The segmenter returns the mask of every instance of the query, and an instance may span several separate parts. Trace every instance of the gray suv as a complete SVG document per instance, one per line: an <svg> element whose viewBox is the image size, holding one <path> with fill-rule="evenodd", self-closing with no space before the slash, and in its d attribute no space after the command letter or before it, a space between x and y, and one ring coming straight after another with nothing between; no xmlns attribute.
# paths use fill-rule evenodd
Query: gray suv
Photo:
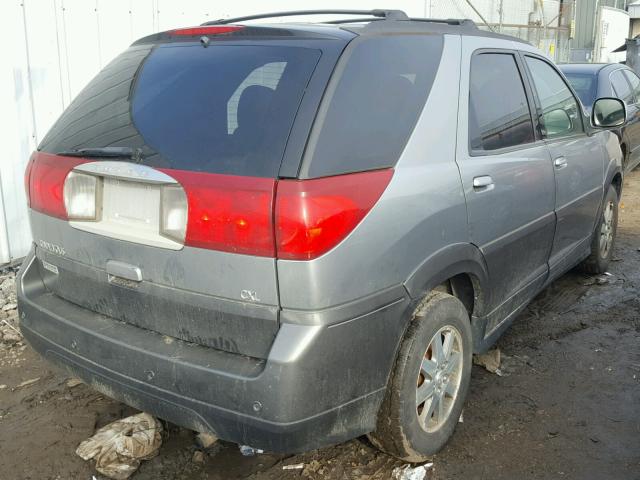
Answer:
<svg viewBox="0 0 640 480"><path fill-rule="evenodd" d="M410 19L402 11L328 11L353 17L321 24L247 22L264 15L227 20L155 34L137 41L98 74L66 110L32 155L26 174L34 247L20 270L19 293L22 332L36 350L104 394L175 423L231 441L271 451L300 452L367 434L383 451L416 462L439 450L454 431L468 391L472 353L486 351L536 293L578 263L591 272L603 272L611 257L622 185L621 153L616 137L605 129L623 124L625 107L618 99L597 99L591 117L586 117L575 95L553 63L523 41L481 31L471 21Z"/></svg>

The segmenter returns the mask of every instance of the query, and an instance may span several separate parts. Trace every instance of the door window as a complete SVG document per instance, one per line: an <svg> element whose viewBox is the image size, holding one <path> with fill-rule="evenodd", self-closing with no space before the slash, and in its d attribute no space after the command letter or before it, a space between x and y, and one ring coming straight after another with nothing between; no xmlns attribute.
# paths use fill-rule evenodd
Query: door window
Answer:
<svg viewBox="0 0 640 480"><path fill-rule="evenodd" d="M471 149L489 151L526 144L534 141L534 130L523 82L513 54L486 53L473 56L471 61L469 103L469 136Z"/></svg>
<svg viewBox="0 0 640 480"><path fill-rule="evenodd" d="M640 102L640 79L634 72L627 70L622 70L625 76L629 82L632 88L633 99L632 103L636 103Z"/></svg>
<svg viewBox="0 0 640 480"><path fill-rule="evenodd" d="M622 70L617 70L610 75L610 79L612 84L613 89L617 97L623 100L626 104L634 103L633 98L633 93L629 84L622 72Z"/></svg>
<svg viewBox="0 0 640 480"><path fill-rule="evenodd" d="M545 61L532 57L527 56L526 61L530 71L535 89L540 103L541 111L540 119L544 130L545 137L551 139L576 134L583 131L582 118L582 110L575 98L558 72Z"/></svg>

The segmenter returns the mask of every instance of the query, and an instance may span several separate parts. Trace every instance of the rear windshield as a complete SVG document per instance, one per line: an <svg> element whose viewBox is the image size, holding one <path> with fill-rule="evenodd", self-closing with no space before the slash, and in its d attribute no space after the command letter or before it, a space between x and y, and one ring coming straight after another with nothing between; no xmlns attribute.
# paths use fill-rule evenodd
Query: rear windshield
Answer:
<svg viewBox="0 0 640 480"><path fill-rule="evenodd" d="M595 100L597 87L597 76L593 74L571 73L565 73L566 77L573 88L578 95L582 103L585 107L590 108Z"/></svg>
<svg viewBox="0 0 640 480"><path fill-rule="evenodd" d="M206 48L199 45L166 44L155 47L145 46L132 47L106 67L73 102L43 140L39 148L52 154L84 148L121 147L142 148L143 164L160 167L228 174L267 177L277 176L288 136L302 96L321 54L320 50L299 47L256 45L212 45Z"/></svg>
<svg viewBox="0 0 640 480"><path fill-rule="evenodd" d="M443 45L442 35L397 35L386 36L362 37L353 41L350 47L344 54L329 86L312 132L302 168L302 176L315 177L339 174L394 166L403 150L429 95L440 61ZM435 122L438 112L433 112Z"/></svg>

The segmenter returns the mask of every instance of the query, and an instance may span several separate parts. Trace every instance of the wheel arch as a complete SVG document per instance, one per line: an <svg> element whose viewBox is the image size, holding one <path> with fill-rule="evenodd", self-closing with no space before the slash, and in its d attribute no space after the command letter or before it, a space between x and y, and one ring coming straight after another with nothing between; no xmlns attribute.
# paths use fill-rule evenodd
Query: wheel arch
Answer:
<svg viewBox="0 0 640 480"><path fill-rule="evenodd" d="M458 243L444 248L436 252L423 261L412 273L404 284L409 296L415 301L419 301L432 290L446 286L451 294L457 297L465 306L471 318L484 316L486 307L489 303L488 272L484 258L479 249L474 245L466 243Z"/></svg>

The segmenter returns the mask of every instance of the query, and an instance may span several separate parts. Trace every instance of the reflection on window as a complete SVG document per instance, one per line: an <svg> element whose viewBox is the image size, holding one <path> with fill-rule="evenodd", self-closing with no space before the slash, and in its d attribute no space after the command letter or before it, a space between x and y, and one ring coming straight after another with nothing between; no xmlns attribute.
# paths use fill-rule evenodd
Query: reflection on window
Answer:
<svg viewBox="0 0 640 480"><path fill-rule="evenodd" d="M633 102L633 96L632 92L631 87L623 75L622 70L618 70L613 72L610 77L613 89L617 97L621 99L628 104Z"/></svg>
<svg viewBox="0 0 640 480"><path fill-rule="evenodd" d="M239 99L243 92L247 87L256 85L270 88L272 90L276 89L286 65L286 62L272 62L264 65L252 71L237 88L227 103L227 124L228 134L233 134L238 126L238 121L237 116Z"/></svg>
<svg viewBox="0 0 640 480"><path fill-rule="evenodd" d="M632 101L633 103L637 103L640 99L640 78L633 72L628 70L624 70L624 74L627 78L631 84L633 96Z"/></svg>
<svg viewBox="0 0 640 480"><path fill-rule="evenodd" d="M564 73L571 85L578 95L583 104L587 107L591 107L596 98L597 90L597 76L590 73L585 74L581 73Z"/></svg>
<svg viewBox="0 0 640 480"><path fill-rule="evenodd" d="M534 141L534 131L524 87L513 54L481 54L473 57L471 66L469 108L469 133L472 149L488 151L530 143Z"/></svg>
<svg viewBox="0 0 640 480"><path fill-rule="evenodd" d="M526 59L542 109L542 122L548 138L555 138L574 134L582 131L581 109L560 75L548 64L542 60L527 56Z"/></svg>

